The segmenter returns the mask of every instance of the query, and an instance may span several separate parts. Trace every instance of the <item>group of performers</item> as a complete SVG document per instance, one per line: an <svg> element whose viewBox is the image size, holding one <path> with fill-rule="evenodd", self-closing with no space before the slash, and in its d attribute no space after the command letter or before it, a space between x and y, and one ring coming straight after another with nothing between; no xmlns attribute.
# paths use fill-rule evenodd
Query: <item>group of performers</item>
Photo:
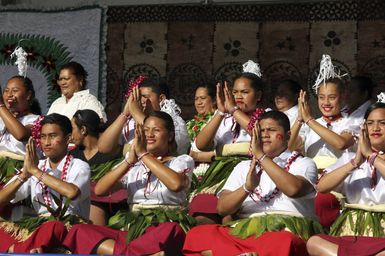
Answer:
<svg viewBox="0 0 385 256"><path fill-rule="evenodd" d="M324 55L320 65L320 72L313 88L318 101L318 110L311 105L309 93L293 80L283 80L274 87L274 106L266 106L262 76L258 64L250 60L243 65L243 71L231 82L199 85L196 89L194 102L197 114L186 123L180 116L181 110L170 96L164 81L140 76L131 82L125 95L126 100L121 114L107 128L105 123L107 119L102 104L86 90L87 73L79 63L71 62L62 67L58 80L62 96L53 103L46 116L42 116L31 80L23 76L15 76L8 80L0 101L0 214L0 253L44 253L55 252L83 254L146 255L385 255L384 231L385 211L385 192L381 191L385 183L385 98L381 94L378 102L371 104L373 85L368 77L356 76L347 83L332 64L330 56ZM316 118L315 112L319 112L322 117Z"/></svg>

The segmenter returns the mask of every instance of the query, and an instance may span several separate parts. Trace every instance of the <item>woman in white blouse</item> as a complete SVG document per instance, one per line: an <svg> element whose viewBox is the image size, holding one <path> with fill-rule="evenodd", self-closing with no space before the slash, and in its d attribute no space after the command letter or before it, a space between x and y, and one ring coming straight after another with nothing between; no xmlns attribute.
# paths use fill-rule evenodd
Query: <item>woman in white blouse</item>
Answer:
<svg viewBox="0 0 385 256"><path fill-rule="evenodd" d="M57 82L61 90L62 96L54 101L49 109L47 114L56 113L67 116L70 120L73 116L77 110L87 109L94 110L99 116L102 121L106 123L107 119L106 114L103 106L94 95L90 94L89 90L86 89L87 79L88 74L82 65L76 62L72 61L62 66Z"/></svg>
<svg viewBox="0 0 385 256"><path fill-rule="evenodd" d="M357 152L347 154L342 157L332 166L326 169L326 173L320 180L317 186L318 191L325 193L334 190L341 192L346 198L347 206L331 228L331 234L336 235L351 235L382 236L384 230L382 217L384 210L377 207L385 203L385 156L383 153L385 149L385 103L374 103L367 111L365 115L365 124L361 129ZM337 237L322 235L310 238L307 245L310 255L337 255L359 255L376 255L385 249L385 243L384 239L363 237ZM356 213L363 215L359 220ZM373 220L367 222L368 218ZM379 230L378 235L376 230Z"/></svg>
<svg viewBox="0 0 385 256"><path fill-rule="evenodd" d="M158 207L183 206L186 202L186 193L191 183L191 172L194 167L194 160L189 155L171 156L176 146L174 135L174 124L170 115L161 111L155 111L147 116L144 121L144 126L136 125L134 141L124 161L98 181L94 191L98 195L104 195L121 188L126 188L129 194L128 203L131 209L141 209L150 207L154 208ZM75 225L67 236L65 244L73 253L88 254L92 253L122 255L144 255L165 251L167 255L173 255L180 251L184 240L181 230L176 223L165 222L160 224L152 231L154 235L149 235L149 232L127 244L126 240L127 232L93 225ZM139 242L142 246L138 247Z"/></svg>

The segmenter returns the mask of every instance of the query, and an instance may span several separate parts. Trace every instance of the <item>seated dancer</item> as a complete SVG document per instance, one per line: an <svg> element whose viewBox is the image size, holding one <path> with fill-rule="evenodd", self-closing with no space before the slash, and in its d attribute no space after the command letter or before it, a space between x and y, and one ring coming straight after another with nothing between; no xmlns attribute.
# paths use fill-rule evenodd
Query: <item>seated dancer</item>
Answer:
<svg viewBox="0 0 385 256"><path fill-rule="evenodd" d="M275 91L274 102L277 110L285 113L288 117L290 122L291 127L297 119L298 111L298 105L297 105L299 94L302 88L298 83L292 80L282 80L278 85Z"/></svg>
<svg viewBox="0 0 385 256"><path fill-rule="evenodd" d="M331 228L330 234L334 236L321 235L310 238L307 245L308 251L311 255L356 255L385 255L385 239L378 237L383 237L385 232L384 225L385 219L384 214L385 210L384 206L385 202L385 156L383 153L385 149L385 103L379 102L370 106L365 115L365 124L362 126L359 138L357 152L345 154L336 163L325 170L325 173L319 181L317 188L319 191L324 193L333 190L341 192L346 198L346 203L342 212Z"/></svg>
<svg viewBox="0 0 385 256"><path fill-rule="evenodd" d="M107 197L97 197L94 192L94 187L97 181L116 164L120 163L121 159L111 154L104 154L99 152L98 147L98 142L99 134L103 128L103 124L95 111L87 109L76 111L71 121L72 127L72 143L74 143L76 147L75 149L70 151L71 155L86 162L90 165L91 173L91 201L90 216L89 218L92 223L98 225L105 225L109 214L112 214L109 210L111 202L115 204L120 202L125 204L125 200L127 199L127 194L125 190L122 190Z"/></svg>
<svg viewBox="0 0 385 256"><path fill-rule="evenodd" d="M358 133L359 127L348 118L341 115L342 97L344 93L344 85L343 81L336 71L329 55L323 55L320 66L320 72L316 81L313 87L317 96L319 109L323 116L315 120L311 112L309 100L306 92L301 91L298 101L298 117L291 129L291 136L289 144L289 148L293 150L296 149L295 145L304 145L304 153L307 157L311 157L316 163L318 169L321 170L334 163L344 152L353 151L354 140L353 135ZM338 215L340 209L339 204L334 195L328 194L318 194L316 198L316 212L320 219L321 224L326 227L330 226Z"/></svg>
<svg viewBox="0 0 385 256"><path fill-rule="evenodd" d="M74 114L77 110L86 109L90 109L95 111L103 122L107 122L107 117L103 106L99 100L86 89L88 73L80 63L72 61L63 65L60 70L59 76L57 83L60 88L62 96L58 98L53 102L48 111L48 114L55 113L61 114L67 116L70 120Z"/></svg>
<svg viewBox="0 0 385 256"><path fill-rule="evenodd" d="M167 113L173 118L175 129L175 138L177 145L177 149L176 153L179 155L186 154L190 145L185 122L180 116L181 110L173 99L168 99L169 95L167 86L163 80L156 80L139 76L138 78L130 83L128 90L126 94L127 100L122 113L115 120L106 130L101 136L98 143L100 152L105 153L113 152L117 147L117 145L130 144L132 143L134 136L135 123L143 124L146 115L152 111L163 111Z"/></svg>
<svg viewBox="0 0 385 256"><path fill-rule="evenodd" d="M188 232L183 250L184 255L196 255L200 253L204 255L238 255L242 253L257 253L257 255L306 255L305 243L300 237L307 238L309 234L321 230L320 225L313 221L315 217L313 203L315 192L314 185L317 179L317 168L311 159L302 156L297 152L292 152L287 149L290 132L290 124L286 115L278 111L271 111L263 114L253 130L252 146L253 160L242 161L235 168L227 180L222 190L219 194L218 212L223 215L234 215L245 219L237 220L234 228L225 227L217 225L202 225L194 228ZM285 227L296 234L285 231Z"/></svg>
<svg viewBox="0 0 385 256"><path fill-rule="evenodd" d="M20 169L23 165L22 159L23 160L25 153L25 146L29 137L31 134L31 128L41 112L40 106L35 97L35 93L32 82L28 77L18 76L14 76L8 80L6 87L0 100L0 128L1 132L0 137L0 184L5 183L15 174L15 168Z"/></svg>
<svg viewBox="0 0 385 256"><path fill-rule="evenodd" d="M198 217L197 220L203 223L210 223L211 219L218 223L220 218L217 214L216 207L217 199L213 194L221 188L234 167L242 160L248 159L250 140L249 129L258 117L264 110L256 107L262 101L262 93L263 84L259 65L250 60L243 65L243 72L234 79L234 84L231 92L226 81L223 89L220 84L217 84L217 93L216 98L217 106L217 110L212 118L196 137L195 142L198 149L204 151L216 150L217 157L205 173L193 192L198 195L193 197L190 207L190 215ZM202 194L202 192L211 194L212 195Z"/></svg>
<svg viewBox="0 0 385 256"><path fill-rule="evenodd" d="M127 189L129 197L127 201L132 211L117 216L116 228L129 227L129 233L122 231L100 226L86 224L76 225L69 232L64 243L74 254L88 254L92 253L122 255L145 255L164 252L168 255L180 255L185 235L176 221L183 221L184 213L179 210L186 202L186 193L190 185L191 173L195 163L189 155L183 155L176 157L172 156L175 149L174 126L172 118L166 112L156 111L151 113L145 118L143 126L136 124L134 141L124 161L99 180L95 188L95 194L100 195L105 195L122 187ZM150 227L154 223L160 223L159 225ZM110 218L110 224L114 218ZM165 222L170 220L174 222ZM145 221L150 218L149 222Z"/></svg>
<svg viewBox="0 0 385 256"><path fill-rule="evenodd" d="M67 150L72 128L70 121L67 117L57 114L52 114L45 117L41 122L41 128L40 141L43 152L47 158L38 162L34 143L31 137L27 145L27 151L23 168L20 174L14 176L0 192L0 207L10 201L14 203L30 197L35 211L40 216L44 215L46 217L36 218L29 222L30 226L34 226L38 223L42 223L53 217L60 220L66 219L67 215L76 215L81 218L88 219L90 202L89 195L89 184L90 170L88 164L71 156ZM65 225L58 221L52 221L44 224L39 227L27 237L22 237L21 241L17 239L19 235L24 235L21 225L18 229L18 223L0 222L0 252L28 252L32 251L43 252L61 245L66 233ZM16 237L12 236L12 231L14 231ZM23 226L27 229L32 228ZM24 224L28 222L24 220ZM67 200L70 200L68 205Z"/></svg>

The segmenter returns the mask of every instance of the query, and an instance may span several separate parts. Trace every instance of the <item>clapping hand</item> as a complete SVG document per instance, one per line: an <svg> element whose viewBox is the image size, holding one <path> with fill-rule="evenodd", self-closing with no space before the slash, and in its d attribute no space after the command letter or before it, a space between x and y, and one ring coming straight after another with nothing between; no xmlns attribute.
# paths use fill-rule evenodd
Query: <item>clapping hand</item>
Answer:
<svg viewBox="0 0 385 256"><path fill-rule="evenodd" d="M142 125L138 124L136 124L135 131L135 136L133 145L134 147L136 157L138 157L144 153L146 152L146 136Z"/></svg>
<svg viewBox="0 0 385 256"><path fill-rule="evenodd" d="M254 157L261 158L264 153L262 147L261 135L259 123L257 120L252 131L251 146L252 150L252 154Z"/></svg>
<svg viewBox="0 0 385 256"><path fill-rule="evenodd" d="M216 97L217 109L223 113L226 113L225 100L224 92L220 83L217 83L216 88Z"/></svg>
<svg viewBox="0 0 385 256"><path fill-rule="evenodd" d="M305 91L301 90L300 92L299 99L299 106L300 114L297 118L306 122L312 119L313 118L312 115L308 97L307 98L307 94Z"/></svg>
<svg viewBox="0 0 385 256"><path fill-rule="evenodd" d="M36 151L36 149L34 141L32 137L30 137L26 146L26 154L25 156L23 169L23 173L28 173L28 177L32 175L35 168L37 168L38 163L38 159Z"/></svg>
<svg viewBox="0 0 385 256"><path fill-rule="evenodd" d="M227 81L225 81L224 84L224 96L225 100L224 104L225 106L226 112L229 112L236 106L234 98L231 92L228 87Z"/></svg>

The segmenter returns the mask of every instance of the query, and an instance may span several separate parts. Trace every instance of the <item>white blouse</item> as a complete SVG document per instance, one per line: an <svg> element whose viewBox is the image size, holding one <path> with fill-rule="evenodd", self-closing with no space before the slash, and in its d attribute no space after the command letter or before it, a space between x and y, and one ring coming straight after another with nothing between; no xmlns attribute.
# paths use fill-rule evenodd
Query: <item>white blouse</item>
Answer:
<svg viewBox="0 0 385 256"><path fill-rule="evenodd" d="M346 178L335 190L345 195L348 203L355 204L374 205L381 204L385 204L385 179L378 170L376 171L377 179L377 184L373 189L371 186L371 175L372 171L368 162L365 161ZM335 170L341 166L349 162L353 158L355 157L355 154L351 152L345 154L340 158L338 159L336 163L328 167L324 172L329 173Z"/></svg>
<svg viewBox="0 0 385 256"><path fill-rule="evenodd" d="M186 187L183 191L175 192L170 191L142 162L137 162L121 180L122 184L128 191L129 196L127 200L127 204L153 204L176 205L186 205L186 198L189 187ZM164 163L168 167L178 173L185 173L191 183L192 171L194 167L194 161L189 155L181 155L170 160Z"/></svg>
<svg viewBox="0 0 385 256"><path fill-rule="evenodd" d="M339 158L342 154L345 150L339 150L326 143L317 133L308 126L304 124L301 128L299 134L304 142L304 147L306 156L313 158L316 156L327 156L335 158ZM342 118L338 120L331 123L331 127L329 129L339 135L345 132L353 134L357 134L359 131L359 127L351 123L350 119L346 117L342 117ZM327 128L327 122L321 117L315 120L323 126ZM352 147L345 151L353 151L353 147Z"/></svg>
<svg viewBox="0 0 385 256"><path fill-rule="evenodd" d="M190 142L189 138L185 121L179 116L175 116L174 118L173 116L174 123L177 123L175 133L175 139L177 146L177 155L179 155L186 154L190 146ZM128 125L124 125L120 138L120 144L132 144L133 140L135 136L135 121L132 117L128 121Z"/></svg>
<svg viewBox="0 0 385 256"><path fill-rule="evenodd" d="M234 117L229 114L226 114L224 118L222 120L219 127L218 128L214 138L214 143L215 147L220 147L226 144L229 144L245 142L250 142L251 138L247 131L242 128L236 121ZM235 129L238 124L239 128L239 133L237 134Z"/></svg>
<svg viewBox="0 0 385 256"><path fill-rule="evenodd" d="M78 215L86 219L89 219L90 205L90 169L89 164L79 159L73 158L69 166L67 175L66 182L71 183L77 186L81 192L79 196L74 201L72 199L66 214L73 214ZM10 203L15 203L24 199L30 196L32 201L33 207L38 214L43 214L48 213L47 208L39 203L38 202L44 203L43 192L41 185L36 177L32 176L20 187L16 193L15 197ZM46 169L47 175L51 175L60 179L65 162L66 157L64 157L54 171L50 166L49 161L43 160L39 161L38 167L41 171L43 167L46 163ZM51 208L57 209L57 205L51 195L49 194L50 201L52 204ZM60 198L59 193L48 188L49 192L54 194L58 198ZM8 184L17 178L15 176L10 180ZM63 204L67 198L63 197Z"/></svg>
<svg viewBox="0 0 385 256"><path fill-rule="evenodd" d="M90 94L89 90L83 90L75 93L73 95L67 102L66 97L63 95L59 98L54 101L50 107L47 114L56 113L66 116L71 119L77 110L89 109L95 111L103 121L103 122L107 122L107 117L103 106L94 95Z"/></svg>
<svg viewBox="0 0 385 256"><path fill-rule="evenodd" d="M254 194L252 199L249 195L243 203L239 211L240 217L246 217L254 213L270 211L283 211L297 213L305 217L315 218L314 206L315 190L314 190L308 194L298 198L290 198L280 191L273 199L268 202L262 201ZM317 180L317 169L315 163L310 158L299 156L291 165L289 169L290 173L297 176L302 176L314 186ZM250 166L251 160L241 162L236 166L226 182L220 193L225 190L234 191L241 187L245 184L247 176ZM260 184L257 188L260 192L262 196L272 193L276 187L275 183L271 179L265 171L261 175ZM274 158L273 161L282 168L286 165L287 161L292 154L288 149L279 156ZM260 168L258 165L255 171L259 172Z"/></svg>
<svg viewBox="0 0 385 256"><path fill-rule="evenodd" d="M6 151L21 155L25 155L26 151L25 147L27 142L27 138L25 141L20 141L15 138L11 133L9 133L5 126L4 122L0 118L0 151ZM25 126L29 125L33 125L34 121L38 118L38 115L32 114L30 114L17 118L21 124Z"/></svg>

